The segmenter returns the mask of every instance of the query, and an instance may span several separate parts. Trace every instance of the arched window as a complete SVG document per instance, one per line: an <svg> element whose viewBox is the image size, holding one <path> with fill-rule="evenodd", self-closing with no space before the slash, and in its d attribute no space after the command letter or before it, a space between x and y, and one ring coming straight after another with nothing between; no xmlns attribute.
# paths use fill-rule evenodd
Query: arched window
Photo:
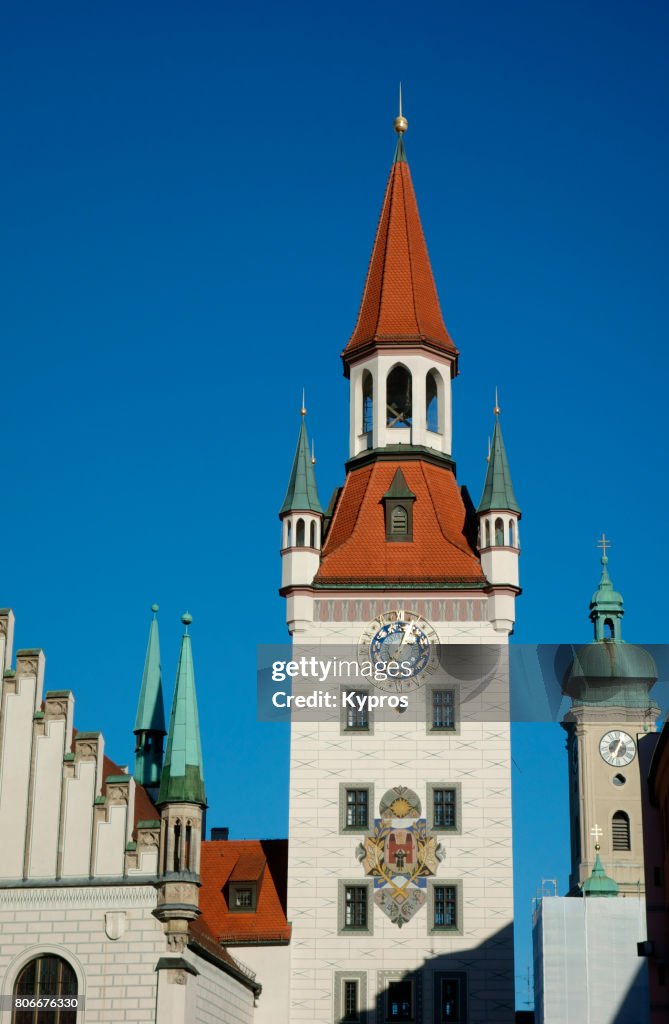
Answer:
<svg viewBox="0 0 669 1024"><path fill-rule="evenodd" d="M310 527L310 546L315 549L316 546L316 522L312 520Z"/></svg>
<svg viewBox="0 0 669 1024"><path fill-rule="evenodd" d="M23 997L42 997L51 996L65 999L78 995L76 974L70 964L61 957L49 954L35 958L25 965L18 976L14 988L14 998L19 1000ZM19 1007L14 1009L12 1017L12 1024L76 1024L77 1010L69 1008L39 1009L35 1007L23 1009Z"/></svg>
<svg viewBox="0 0 669 1024"><path fill-rule="evenodd" d="M296 547L305 547L305 525L304 520L300 518L297 522L296 531Z"/></svg>
<svg viewBox="0 0 669 1024"><path fill-rule="evenodd" d="M287 548L291 546L292 532L292 528L290 520L287 520L286 543Z"/></svg>
<svg viewBox="0 0 669 1024"><path fill-rule="evenodd" d="M410 425L412 420L412 383L411 374L405 366L397 365L389 374L387 380L387 426L392 427L404 427Z"/></svg>
<svg viewBox="0 0 669 1024"><path fill-rule="evenodd" d="M435 370L430 370L426 377L426 426L429 431L437 433L440 431L440 424L437 376Z"/></svg>
<svg viewBox="0 0 669 1024"><path fill-rule="evenodd" d="M485 548L490 547L491 538L490 523L489 521L485 521Z"/></svg>
<svg viewBox="0 0 669 1024"><path fill-rule="evenodd" d="M371 432L373 428L373 379L371 374L368 370L364 370L362 378L362 432L365 433Z"/></svg>
<svg viewBox="0 0 669 1024"><path fill-rule="evenodd" d="M604 621L604 640L615 640L615 627L612 619L609 618Z"/></svg>
<svg viewBox="0 0 669 1024"><path fill-rule="evenodd" d="M181 844L182 832L180 820L178 818L174 827L174 848L173 871L177 872L181 870Z"/></svg>
<svg viewBox="0 0 669 1024"><path fill-rule="evenodd" d="M495 521L495 546L504 546L504 524L502 518L497 518Z"/></svg>
<svg viewBox="0 0 669 1024"><path fill-rule="evenodd" d="M186 825L185 834L184 861L184 870L192 870L191 858L192 826L190 820Z"/></svg>
<svg viewBox="0 0 669 1024"><path fill-rule="evenodd" d="M612 847L613 851L630 851L631 847L630 840L630 820L628 815L623 811L618 811L614 813L612 820Z"/></svg>
<svg viewBox="0 0 669 1024"><path fill-rule="evenodd" d="M515 531L514 524L513 520L509 520L509 547L515 547Z"/></svg>
<svg viewBox="0 0 669 1024"><path fill-rule="evenodd" d="M395 536L407 535L408 531L408 514L406 508L397 504L392 510L391 517L391 533Z"/></svg>

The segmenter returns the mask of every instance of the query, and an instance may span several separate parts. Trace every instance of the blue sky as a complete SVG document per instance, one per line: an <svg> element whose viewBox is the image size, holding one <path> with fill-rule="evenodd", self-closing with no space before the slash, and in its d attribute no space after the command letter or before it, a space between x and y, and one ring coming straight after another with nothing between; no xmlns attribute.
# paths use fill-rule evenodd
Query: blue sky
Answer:
<svg viewBox="0 0 669 1024"><path fill-rule="evenodd" d="M667 313L667 6L661 3L418 3L151 4L24 4L2 9L0 77L3 244L0 254L3 415L0 600L18 613L17 645L46 648L48 688L74 688L79 728L103 727L109 753L123 763L132 759L132 726L152 601L159 601L164 673L171 692L183 609L190 609L212 824L230 824L234 836L285 835L286 732L255 720L255 643L284 641L277 520L297 436L301 387L305 385L322 501L341 479L347 441L347 389L338 356L353 327L392 152L397 81L404 81L407 150L447 326L461 351L461 374L454 386L457 476L479 497L495 385L499 385L505 438L523 517L522 596L518 605L517 642L576 642L590 638L586 607L598 578L596 539L604 529L612 539L611 574L627 601L625 637L644 643L664 641L664 601L655 597L669 570L663 523L669 488L664 463ZM529 960L529 901L542 877L557 877L563 890L567 873L566 763L560 727L515 727L514 802L520 975Z"/></svg>

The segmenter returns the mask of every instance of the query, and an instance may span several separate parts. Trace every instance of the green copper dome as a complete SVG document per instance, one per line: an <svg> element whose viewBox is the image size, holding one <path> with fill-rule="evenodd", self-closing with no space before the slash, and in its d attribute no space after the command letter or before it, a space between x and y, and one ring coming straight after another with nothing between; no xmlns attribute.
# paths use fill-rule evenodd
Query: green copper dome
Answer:
<svg viewBox="0 0 669 1024"><path fill-rule="evenodd" d="M604 871L598 851L592 873L583 884L582 889L584 897L616 897L618 894L618 884Z"/></svg>
<svg viewBox="0 0 669 1024"><path fill-rule="evenodd" d="M591 704L645 708L654 704L649 695L650 689L659 676L653 657L642 647L622 641L621 632L624 605L622 595L614 589L608 571L608 558L603 554L601 580L590 604L590 618L594 625L595 641L577 648L565 678L563 690L576 701Z"/></svg>

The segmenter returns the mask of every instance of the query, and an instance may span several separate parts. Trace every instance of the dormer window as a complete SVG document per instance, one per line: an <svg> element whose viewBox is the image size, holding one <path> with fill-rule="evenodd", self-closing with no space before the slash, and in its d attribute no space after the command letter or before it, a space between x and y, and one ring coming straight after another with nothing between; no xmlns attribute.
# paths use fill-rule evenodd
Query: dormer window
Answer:
<svg viewBox="0 0 669 1024"><path fill-rule="evenodd" d="M230 912L255 912L257 904L257 886L255 882L251 883L246 883L237 882L229 884L229 895L228 904Z"/></svg>
<svg viewBox="0 0 669 1024"><path fill-rule="evenodd" d="M413 540L413 504L416 499L414 494L409 488L401 469L398 468L388 491L383 497L385 512L386 541L410 542Z"/></svg>

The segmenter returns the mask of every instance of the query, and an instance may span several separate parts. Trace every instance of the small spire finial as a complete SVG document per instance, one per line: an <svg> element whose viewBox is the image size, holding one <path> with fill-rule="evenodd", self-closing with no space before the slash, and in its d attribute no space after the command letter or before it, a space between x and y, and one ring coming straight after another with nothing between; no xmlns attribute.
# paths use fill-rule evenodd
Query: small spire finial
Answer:
<svg viewBox="0 0 669 1024"><path fill-rule="evenodd" d="M498 392L498 388L496 386L495 390L495 394L494 415L498 417L501 411L499 404Z"/></svg>
<svg viewBox="0 0 669 1024"><path fill-rule="evenodd" d="M600 539L597 542L597 546L601 549L602 553L601 561L604 566L608 563L607 549L612 546L611 542L607 538L604 532L603 532Z"/></svg>
<svg viewBox="0 0 669 1024"><path fill-rule="evenodd" d="M305 390L303 387L302 392L302 401L301 408L300 412L303 417L306 416L307 411L305 403Z"/></svg>
<svg viewBox="0 0 669 1024"><path fill-rule="evenodd" d="M192 622L193 619L189 612L186 611L181 617L181 621L185 627L185 632L188 633L188 628Z"/></svg>
<svg viewBox="0 0 669 1024"><path fill-rule="evenodd" d="M487 453L486 461L489 462L491 457L491 440L488 436Z"/></svg>
<svg viewBox="0 0 669 1024"><path fill-rule="evenodd" d="M595 849L598 853L600 849L599 839L603 833L603 831L596 823L591 830L591 834L595 841Z"/></svg>
<svg viewBox="0 0 669 1024"><path fill-rule="evenodd" d="M315 442L313 438L312 437L311 454L311 461L312 465L316 465L315 450Z"/></svg>
<svg viewBox="0 0 669 1024"><path fill-rule="evenodd" d="M408 127L408 120L404 117L402 109L402 85L400 81L399 88L399 111L398 115L394 120L394 130L400 136L405 133Z"/></svg>
<svg viewBox="0 0 669 1024"><path fill-rule="evenodd" d="M151 610L154 615L155 616L159 610L159 606L156 602L151 605Z"/></svg>

